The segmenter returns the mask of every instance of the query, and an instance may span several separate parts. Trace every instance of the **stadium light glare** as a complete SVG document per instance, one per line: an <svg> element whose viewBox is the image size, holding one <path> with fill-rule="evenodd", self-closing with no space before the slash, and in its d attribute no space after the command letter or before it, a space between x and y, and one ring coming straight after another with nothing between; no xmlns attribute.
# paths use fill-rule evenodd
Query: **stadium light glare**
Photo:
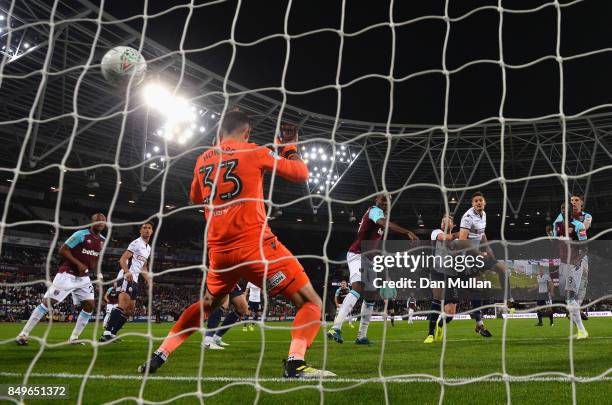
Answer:
<svg viewBox="0 0 612 405"><path fill-rule="evenodd" d="M205 132L206 128L204 126L200 126L199 130L200 130L201 133Z"/></svg>
<svg viewBox="0 0 612 405"><path fill-rule="evenodd" d="M146 158L151 158L152 154L151 156L151 153L146 153Z"/></svg>
<svg viewBox="0 0 612 405"><path fill-rule="evenodd" d="M306 164L308 164L309 160L307 159L305 159L304 162Z"/></svg>
<svg viewBox="0 0 612 405"><path fill-rule="evenodd" d="M301 218L297 218L296 221L298 222L302 222L302 219Z"/></svg>
<svg viewBox="0 0 612 405"><path fill-rule="evenodd" d="M325 172L323 173L327 172L327 167L322 167L322 172Z"/></svg>
<svg viewBox="0 0 612 405"><path fill-rule="evenodd" d="M145 100L149 106L158 110L162 110L169 104L169 100L173 97L170 93L166 88L161 85L157 83L151 83L144 87L143 91Z"/></svg>
<svg viewBox="0 0 612 405"><path fill-rule="evenodd" d="M91 193L89 193L88 196L92 198L96 197L95 196L95 194Z"/></svg>
<svg viewBox="0 0 612 405"><path fill-rule="evenodd" d="M316 165L314 168L315 171L318 171L319 169Z"/></svg>
<svg viewBox="0 0 612 405"><path fill-rule="evenodd" d="M311 155L307 152L305 152L303 157L306 159L308 159L310 156Z"/></svg>
<svg viewBox="0 0 612 405"><path fill-rule="evenodd" d="M322 185L320 185L319 188L319 190L322 190L320 191L324 190L324 186Z"/></svg>
<svg viewBox="0 0 612 405"><path fill-rule="evenodd" d="M346 150L346 146L345 145L341 145L341 150Z"/></svg>
<svg viewBox="0 0 612 405"><path fill-rule="evenodd" d="M0 21L4 21L5 20L5 16L2 14L0 14Z"/></svg>
<svg viewBox="0 0 612 405"><path fill-rule="evenodd" d="M313 153L313 154L310 155L310 157L313 161L317 160L317 155Z"/></svg>
<svg viewBox="0 0 612 405"><path fill-rule="evenodd" d="M524 222L524 225L528 225L531 223L529 222Z"/></svg>
<svg viewBox="0 0 612 405"><path fill-rule="evenodd" d="M327 159L327 155L326 154L322 154L321 156L321 160L324 161L328 160Z"/></svg>
<svg viewBox="0 0 612 405"><path fill-rule="evenodd" d="M319 183L319 179L317 178L315 178L314 181L315 184L318 184Z"/></svg>
<svg viewBox="0 0 612 405"><path fill-rule="evenodd" d="M31 46L30 45L28 42L25 42L23 45L24 48L27 49Z"/></svg>
<svg viewBox="0 0 612 405"><path fill-rule="evenodd" d="M135 204L135 200L128 200L128 203L131 204Z"/></svg>
<svg viewBox="0 0 612 405"><path fill-rule="evenodd" d="M158 146L154 146L153 150L155 151L153 152L157 152L156 153L160 151L160 148Z"/></svg>

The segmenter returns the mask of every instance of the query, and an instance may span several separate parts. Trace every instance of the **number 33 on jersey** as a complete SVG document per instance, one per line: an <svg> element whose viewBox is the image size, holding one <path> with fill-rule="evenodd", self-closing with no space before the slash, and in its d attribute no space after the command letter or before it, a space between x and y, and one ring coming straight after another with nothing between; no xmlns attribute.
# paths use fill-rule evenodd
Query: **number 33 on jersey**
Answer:
<svg viewBox="0 0 612 405"><path fill-rule="evenodd" d="M197 158L190 195L191 201L195 204L211 204L213 208L205 206L205 217L208 222L207 242L210 250L226 250L258 244L263 229L265 240L273 236L267 224L263 192L263 176L266 171L275 171L276 175L293 182L308 181L308 169L301 160L288 160L279 156L269 149L255 144L229 139L222 141L218 147L209 149Z"/></svg>

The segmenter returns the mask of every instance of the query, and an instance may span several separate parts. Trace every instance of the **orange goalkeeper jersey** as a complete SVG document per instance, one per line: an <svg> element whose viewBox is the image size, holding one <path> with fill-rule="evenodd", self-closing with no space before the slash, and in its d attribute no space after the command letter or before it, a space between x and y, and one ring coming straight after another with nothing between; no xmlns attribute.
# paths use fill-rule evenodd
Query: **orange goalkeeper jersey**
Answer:
<svg viewBox="0 0 612 405"><path fill-rule="evenodd" d="M270 149L251 143L231 139L222 141L218 148L211 148L198 157L195 165L190 197L194 204L208 204L212 201L213 209L205 208L204 215L208 223L207 241L210 251L224 251L258 244L263 230L263 241L274 236L267 223L263 191L263 181L264 171L274 171L277 175L293 182L304 182L308 180L308 168L301 160L288 160L279 156Z"/></svg>

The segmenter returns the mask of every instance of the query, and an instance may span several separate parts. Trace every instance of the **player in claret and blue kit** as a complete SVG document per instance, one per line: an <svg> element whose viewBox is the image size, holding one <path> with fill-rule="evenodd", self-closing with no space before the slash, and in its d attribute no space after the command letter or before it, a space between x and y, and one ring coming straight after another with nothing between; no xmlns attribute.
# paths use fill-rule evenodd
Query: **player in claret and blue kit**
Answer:
<svg viewBox="0 0 612 405"><path fill-rule="evenodd" d="M356 238L349 248L347 259L352 289L343 302L335 318L333 326L327 333L327 338L343 344L344 340L341 331L343 323L365 290L365 284L362 280L361 267L361 246L363 241L378 241L382 239L385 227L391 232L404 235L411 240L418 239L413 232L387 220L388 198L380 194L376 199L375 205L369 208L364 214L360 223ZM367 332L374 306L373 291L367 291L369 297L364 297L361 309L359 330L355 344L367 345L371 343L367 337Z"/></svg>
<svg viewBox="0 0 612 405"><path fill-rule="evenodd" d="M570 317L578 329L575 339L586 339L589 335L583 324L580 312L580 306L586 292L588 270L587 241L587 232L590 228L592 221L592 215L583 211L583 196L575 194L571 196L571 210L568 215L567 226L563 211L553 222L553 234L561 239L559 243L560 253L559 278L559 291L565 295Z"/></svg>
<svg viewBox="0 0 612 405"><path fill-rule="evenodd" d="M104 244L105 238L100 234L106 228L106 218L102 213L92 215L91 220L93 224L90 228L77 231L60 247L59 254L62 260L61 264L51 286L46 292L41 303L35 308L23 329L15 340L18 345L27 345L29 334L38 322L48 314L54 305L61 303L68 295L72 295L74 305L81 305L81 309L69 341L74 344L85 344L78 340L81 333L89 321L95 306L94 297L94 289L90 277L96 269L100 253Z"/></svg>

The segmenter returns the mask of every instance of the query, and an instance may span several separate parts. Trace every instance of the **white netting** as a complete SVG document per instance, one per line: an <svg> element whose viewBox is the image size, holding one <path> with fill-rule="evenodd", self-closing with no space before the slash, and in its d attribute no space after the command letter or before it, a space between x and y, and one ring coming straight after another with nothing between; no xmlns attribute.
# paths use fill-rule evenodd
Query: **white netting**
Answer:
<svg viewBox="0 0 612 405"><path fill-rule="evenodd" d="M155 169L155 173L150 179L141 179L142 192L149 186L156 192L157 211L148 216L157 221L152 243L151 269L156 278L206 268L205 264L163 268L156 260L161 230L167 217L204 207L178 206L167 199L167 189L175 185L170 171L187 157L193 164L193 157L207 147L204 141L190 140L181 152L164 140L160 155L152 156L138 148L141 160L125 162L126 137L135 132L129 118L147 109L133 96L139 89L129 87L119 108L101 102L94 111L84 111L79 96L92 98L91 89L81 92L91 81L99 83L99 50L122 41L121 34L136 35L125 23L142 18L142 27L130 44L143 53L160 80L172 78L173 94L181 92L184 80L204 82L203 95L196 95L189 101L195 106L203 106L212 99L218 103L207 112L212 118L201 132L208 135L216 133L219 120L229 110L238 107L252 113L254 122L261 125L258 135L272 148L272 135L287 116L301 127L303 145L326 145L331 157L348 150L347 162L330 159L329 172L336 176L308 186L309 194L286 202L275 202L273 194L278 184L273 171L265 200L270 218L278 210L303 202L320 212L327 212L328 225L322 255L308 253L298 257L324 261L322 296L328 297L330 266L344 262L325 254L333 236L332 227L338 206L357 206L368 202L378 193L400 196L404 191L422 188L440 190L444 212L454 211L451 196L462 196L467 191L498 184L501 188L501 239L506 241L508 185L559 179L566 195L578 183L612 168L612 164L591 164L583 170L567 173L568 124L589 114L612 106L608 104L597 105L571 115L564 113L564 62L610 52L609 48L596 49L576 55L561 55L562 14L583 1L545 3L530 9L510 9L501 3L480 7L459 16L450 16L448 0L441 15L428 15L402 21L394 20L395 1L390 1L388 20L353 32L345 32L346 2L342 1L339 28L325 28L293 34L289 23L294 2L289 0L284 13L283 31L246 43L235 39L243 2L238 0L234 11L229 38L203 47L186 49L184 45L194 12L226 2L200 3L193 1L149 15L150 2L144 0L143 13L117 21L105 13L104 1L97 7L87 1L74 2L84 8L84 16L68 17L78 9L56 0L51 6L35 4L49 16L34 22L17 15L27 8L24 3L12 0L4 11L6 25L0 33L4 45L0 67L0 87L15 91L15 84L40 78L26 115L14 116L4 114L0 127L9 128L23 126L14 155L2 160L12 165L0 167L0 172L8 175L0 232L0 254L13 230L30 225L45 225L54 229L46 259L44 280L2 283L2 287L25 287L44 281L49 286L56 270L51 260L63 232L84 228L82 224L67 225L60 219L67 175L106 171L114 183L110 200L104 211L108 221L108 241L117 232L139 224L141 220L115 221L115 208L122 195L122 182L134 172ZM319 390L322 404L326 393L352 389L374 382L382 384L385 403L389 403L388 383L433 382L440 384L439 404L445 401L445 387L487 381L504 381L507 401L512 402L511 381L569 381L572 386L572 404L577 403L576 385L583 382L608 381L612 368L592 377L577 377L574 367L574 341L569 339L570 373L546 372L527 375L510 375L506 363L507 321L504 317L501 350L501 372L463 378L445 377L446 336L442 343L439 375L408 372L390 376L384 369L387 327L384 323L376 373L368 378L343 378L340 370L332 370L341 376L334 382L345 383L341 387L325 385L323 381L306 388ZM464 126L453 126L449 119L452 78L472 65L498 65L501 71L501 99L497 115ZM559 95L558 112L540 117L506 117L504 111L507 95L507 71L525 69L549 60L557 62L559 71ZM130 400L145 403L147 381L196 381L198 390L181 393L167 401L188 397L203 401L233 386L248 384L256 390L255 403L262 393L283 393L306 389L305 385L289 383L284 389L270 389L261 383L284 381L261 374L267 344L265 331L280 328L273 325L261 329L261 343L257 367L251 378L203 376L206 365L204 350L200 350L198 375L193 377L136 375L113 376L117 380L134 380L140 383L139 397L117 397L112 403ZM504 15L535 13L549 8L557 12L556 52L519 65L508 64L504 58ZM329 33L339 36L339 46L335 82L301 91L290 90L286 84L293 40ZM506 146L509 128L547 123L559 127L559 173L552 167L536 172L533 167L524 175L507 175ZM393 123L395 85L430 74L443 75L445 83L443 124L428 126L402 126ZM402 27L428 21L444 22L446 28L441 56L442 68L424 70L396 78L396 30ZM479 13L498 12L498 37L499 59L472 60L454 69L448 69L447 53L453 25ZM243 89L229 80L235 65L238 47L251 47L272 39L285 40L286 49L279 87ZM391 61L387 75L367 74L343 83L341 77L345 40L387 26L391 33ZM384 124L343 121L341 115L343 90L369 79L383 80L389 87L389 110ZM20 197L19 185L23 178L43 174L51 168L59 173L53 216L21 221L9 221L15 198ZM482 142L483 153L471 163L477 168L482 160L489 163L492 176L473 181L474 173L458 181L445 165L452 163L456 138L488 129L500 139ZM89 128L115 118L120 120L113 145L108 146L107 155L90 164L74 165L73 155L85 147L77 140ZM168 50L149 43L147 25L175 11L186 11L178 48ZM335 91L337 99L335 117L322 117L308 113L287 104L288 96L303 96L323 90ZM406 173L399 183L387 184L393 171L394 149L402 140L414 145L425 139L425 147L411 174ZM51 82L76 73L77 77L73 87L63 94L73 106L65 112L49 116L40 113ZM223 77L199 70L189 62L190 55L224 46L231 45L231 59ZM360 157L365 162L361 167L373 187L366 193L345 197L335 189ZM52 376L34 371L36 364L46 351L65 344L47 342L51 328L46 328L43 336L31 338L41 345L24 374L3 371L3 376L22 377L25 385L33 377ZM83 403L89 381L107 378L93 373L100 349L98 341L90 340L93 352L85 374L62 374L63 378L82 380L76 402ZM35 156L37 142L42 142L39 127L61 121L69 121L70 135L63 140L49 138L41 156ZM85 57L80 65L52 66L59 50L69 46ZM413 176L428 158L431 163L437 182L415 181ZM153 338L152 323L149 319L146 333L124 332L125 336L139 336L147 339L150 353L156 348L160 338ZM100 298L109 282L101 278L104 257L97 268L97 314L103 309ZM59 43L67 27L84 34L89 42ZM38 45L24 47L24 33L28 30L39 30ZM325 369L334 347L323 339L323 363L315 365ZM604 119L586 117L587 127L608 126ZM227 383L217 390L205 392L203 384L210 381ZM281 100L253 97L267 91L281 92ZM24 64L12 69L30 56L39 58L40 67ZM484 154L487 142L495 144L497 155ZM149 288L148 315L153 313L155 298ZM94 337L103 332L99 321L93 324ZM35 169L30 168L53 157L58 160ZM178 69L171 74L163 70L173 62ZM379 153L380 163L373 164L369 154ZM590 237L600 237L609 231L605 229ZM198 295L203 296L205 286L201 283ZM223 373L222 365L214 365L219 374ZM1 344L12 344L14 339L6 339ZM204 242L203 257L208 253ZM431 140L437 134L438 144ZM18 39L19 46L11 46Z"/></svg>

